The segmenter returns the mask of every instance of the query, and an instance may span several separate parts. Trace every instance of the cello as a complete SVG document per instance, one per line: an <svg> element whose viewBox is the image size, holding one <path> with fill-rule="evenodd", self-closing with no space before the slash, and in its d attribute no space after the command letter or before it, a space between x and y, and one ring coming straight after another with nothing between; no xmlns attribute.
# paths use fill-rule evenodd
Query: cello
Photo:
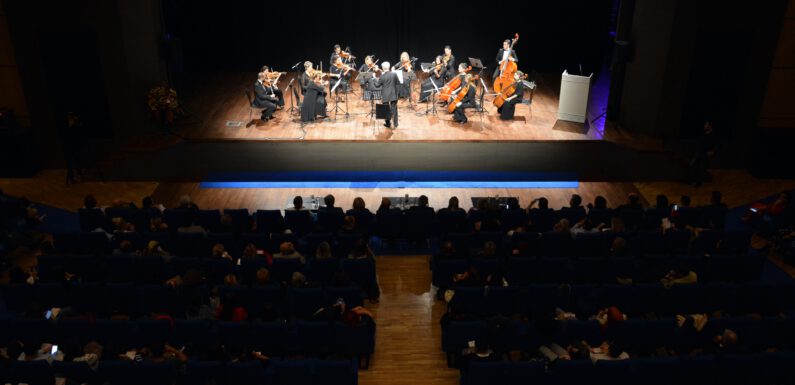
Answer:
<svg viewBox="0 0 795 385"><path fill-rule="evenodd" d="M493 101L493 103L497 108L501 108L505 102L507 98L514 94L516 89L516 85L520 82L526 79L528 75L524 73L520 78L509 85L503 88L497 95Z"/></svg>
<svg viewBox="0 0 795 385"><path fill-rule="evenodd" d="M502 89L512 83L514 75L518 68L517 63L506 58L500 65L500 74L496 80L495 78L493 87L495 92L499 93ZM512 40L511 39L511 44L509 49L509 53L508 57L510 57L510 52L513 52L514 45L519 38L519 34L517 32Z"/></svg>
<svg viewBox="0 0 795 385"><path fill-rule="evenodd" d="M448 104L447 109L449 113L453 113L457 107L457 104L462 101L467 94L473 82L479 79L479 75L476 75L467 80L466 84L463 85L460 90L455 96Z"/></svg>
<svg viewBox="0 0 795 385"><path fill-rule="evenodd" d="M439 94L440 100L444 102L448 102L452 97L453 92L461 86L461 76L456 76L446 84L444 86ZM463 73L467 73L472 70L472 66L467 66L469 67Z"/></svg>

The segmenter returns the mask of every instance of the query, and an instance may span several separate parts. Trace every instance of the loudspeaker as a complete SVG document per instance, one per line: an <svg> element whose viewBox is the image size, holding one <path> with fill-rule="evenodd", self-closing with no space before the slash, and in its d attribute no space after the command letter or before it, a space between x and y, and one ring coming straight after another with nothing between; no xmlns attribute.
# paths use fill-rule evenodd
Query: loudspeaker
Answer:
<svg viewBox="0 0 795 385"><path fill-rule="evenodd" d="M632 47L630 41L619 40L615 40L612 61L613 66L626 64L632 61Z"/></svg>

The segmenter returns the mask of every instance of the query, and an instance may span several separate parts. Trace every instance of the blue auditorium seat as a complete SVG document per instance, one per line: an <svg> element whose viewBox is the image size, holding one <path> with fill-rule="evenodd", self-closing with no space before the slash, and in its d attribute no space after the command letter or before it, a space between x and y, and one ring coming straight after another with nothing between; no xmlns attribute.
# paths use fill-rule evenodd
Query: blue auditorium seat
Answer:
<svg viewBox="0 0 795 385"><path fill-rule="evenodd" d="M323 356L330 353L333 340L333 325L326 321L297 321L295 325L296 335L295 344L292 348L297 352L307 355Z"/></svg>
<svg viewBox="0 0 795 385"><path fill-rule="evenodd" d="M312 229L312 217L309 211L291 211L285 211L284 224L285 228L290 229L292 233L301 236L309 233ZM272 234L277 234L273 230L272 228Z"/></svg>
<svg viewBox="0 0 795 385"><path fill-rule="evenodd" d="M224 376L224 368L220 361L202 361L191 359L185 364L185 372L182 378L182 382L187 385L205 385L209 383L221 383Z"/></svg>
<svg viewBox="0 0 795 385"><path fill-rule="evenodd" d="M226 364L224 374L225 382L229 384L240 384L263 385L268 384L268 377L264 366L259 361L253 360L252 361L230 362Z"/></svg>
<svg viewBox="0 0 795 385"><path fill-rule="evenodd" d="M317 383L312 368L313 360L308 360L280 360L272 362L273 378L275 385L312 385Z"/></svg>
<svg viewBox="0 0 795 385"><path fill-rule="evenodd" d="M335 385L354 385L358 383L358 375L357 366L350 361L344 360L318 360L314 362L314 369L315 377L314 384Z"/></svg>
<svg viewBox="0 0 795 385"><path fill-rule="evenodd" d="M12 361L11 364L12 378L14 379L13 383L22 383L30 385L52 385L54 380L54 371L46 360L35 360L33 361Z"/></svg>
<svg viewBox="0 0 795 385"><path fill-rule="evenodd" d="M308 261L306 269L307 271L307 280L320 283L323 286L327 286L331 285L335 273L341 270L340 260L333 258L315 259L313 258Z"/></svg>
<svg viewBox="0 0 795 385"><path fill-rule="evenodd" d="M232 220L232 225L236 233L240 233L249 232L252 227L252 219L250 214L247 208L240 209L224 209L223 211L224 215L229 215Z"/></svg>
<svg viewBox="0 0 795 385"><path fill-rule="evenodd" d="M461 385L474 385L497 384L507 384L508 382L506 371L508 364L504 362L472 362L467 369L462 369Z"/></svg>
<svg viewBox="0 0 795 385"><path fill-rule="evenodd" d="M220 231L221 223L221 215L219 210L215 209L211 210L197 210L196 212L195 223L203 228L207 231L211 232L215 232Z"/></svg>
<svg viewBox="0 0 795 385"><path fill-rule="evenodd" d="M328 305L322 289L318 288L291 288L288 292L288 301L291 309L290 313L300 319L310 319L317 310Z"/></svg>

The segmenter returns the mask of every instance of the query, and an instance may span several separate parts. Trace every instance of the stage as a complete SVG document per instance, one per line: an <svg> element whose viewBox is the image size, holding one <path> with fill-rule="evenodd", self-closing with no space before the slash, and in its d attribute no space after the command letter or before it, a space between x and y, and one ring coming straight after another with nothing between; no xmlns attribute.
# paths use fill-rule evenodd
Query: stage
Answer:
<svg viewBox="0 0 795 385"><path fill-rule="evenodd" d="M534 81L538 87L532 92L525 91L525 103L517 105L514 121L501 121L494 105L490 80L485 80L488 89L483 101L485 111L466 110L469 122L463 125L456 123L442 105L437 104L435 115L430 104L400 100L399 105L399 128L395 130L385 129L383 122L370 118L371 103L363 100L359 83L352 79L353 92L347 95L347 103L341 100L336 106L333 97L327 97L329 119L302 125L298 115L287 112L291 106L298 106L287 86L296 73L291 73L280 79L279 84L285 95L285 110L277 111L271 121L264 122L259 119L260 110L249 108L244 89L252 90L256 77L254 73L224 73L211 76L181 98L188 117L178 130L180 135L193 140L294 140L317 141L409 141L445 142L456 141L539 141L602 140L604 136L604 116L609 88L609 72L604 71L598 76L594 75L589 104L588 124L577 124L557 120L559 86L561 74L531 74L527 81ZM420 83L428 76L418 71L420 78L412 82L412 99L419 100ZM478 97L482 91L482 85L478 90Z"/></svg>
<svg viewBox="0 0 795 385"><path fill-rule="evenodd" d="M533 93L525 92L524 98L532 103L517 105L515 120L508 122L500 120L492 103L493 96L485 96L485 113L467 110L469 122L462 125L455 122L442 106L437 106L437 115L425 114L428 104L399 102L399 128L391 131L383 126L383 121L369 118L370 102L362 101L358 82L353 82L354 92L348 95L347 106L341 101L338 106L348 110L335 112L333 97L328 98L329 119L302 125L298 115L290 113L292 93L285 89L285 108L275 112L274 119L263 123L259 118L261 110L249 108L245 91L253 89L254 73L216 73L188 89L179 97L186 113L173 128L176 135L161 136L163 144L153 147L154 141L142 137L118 154L106 172L109 179L208 182L276 183L294 181L305 172L324 172L326 176L350 172L366 174L363 180L322 180L331 183L359 182L376 183L398 182L402 186L413 186L418 182L429 183L458 181L461 174L491 173L486 182L500 182L503 177L496 174L508 170L521 174L519 178L509 177L511 184L568 181L643 181L654 175L657 180L681 180L687 162L656 143L623 133L606 123L604 115L609 88L609 74L604 70L593 81L589 101L588 122L582 125L556 120L560 74L532 75L537 87ZM290 173L282 180L272 178L274 173ZM294 74L279 82L284 90ZM417 99L420 81L415 81L413 98ZM387 180L377 179L381 174L398 175ZM403 173L418 176L418 180L402 178ZM625 167L634 163L639 167Z"/></svg>

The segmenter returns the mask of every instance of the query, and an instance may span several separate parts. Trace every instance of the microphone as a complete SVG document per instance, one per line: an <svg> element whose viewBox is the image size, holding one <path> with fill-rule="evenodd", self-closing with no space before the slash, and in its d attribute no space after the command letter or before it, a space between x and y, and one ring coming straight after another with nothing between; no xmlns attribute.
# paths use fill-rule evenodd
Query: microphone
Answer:
<svg viewBox="0 0 795 385"><path fill-rule="evenodd" d="M298 62L293 66L290 68L294 70L295 69L301 64L301 61Z"/></svg>

